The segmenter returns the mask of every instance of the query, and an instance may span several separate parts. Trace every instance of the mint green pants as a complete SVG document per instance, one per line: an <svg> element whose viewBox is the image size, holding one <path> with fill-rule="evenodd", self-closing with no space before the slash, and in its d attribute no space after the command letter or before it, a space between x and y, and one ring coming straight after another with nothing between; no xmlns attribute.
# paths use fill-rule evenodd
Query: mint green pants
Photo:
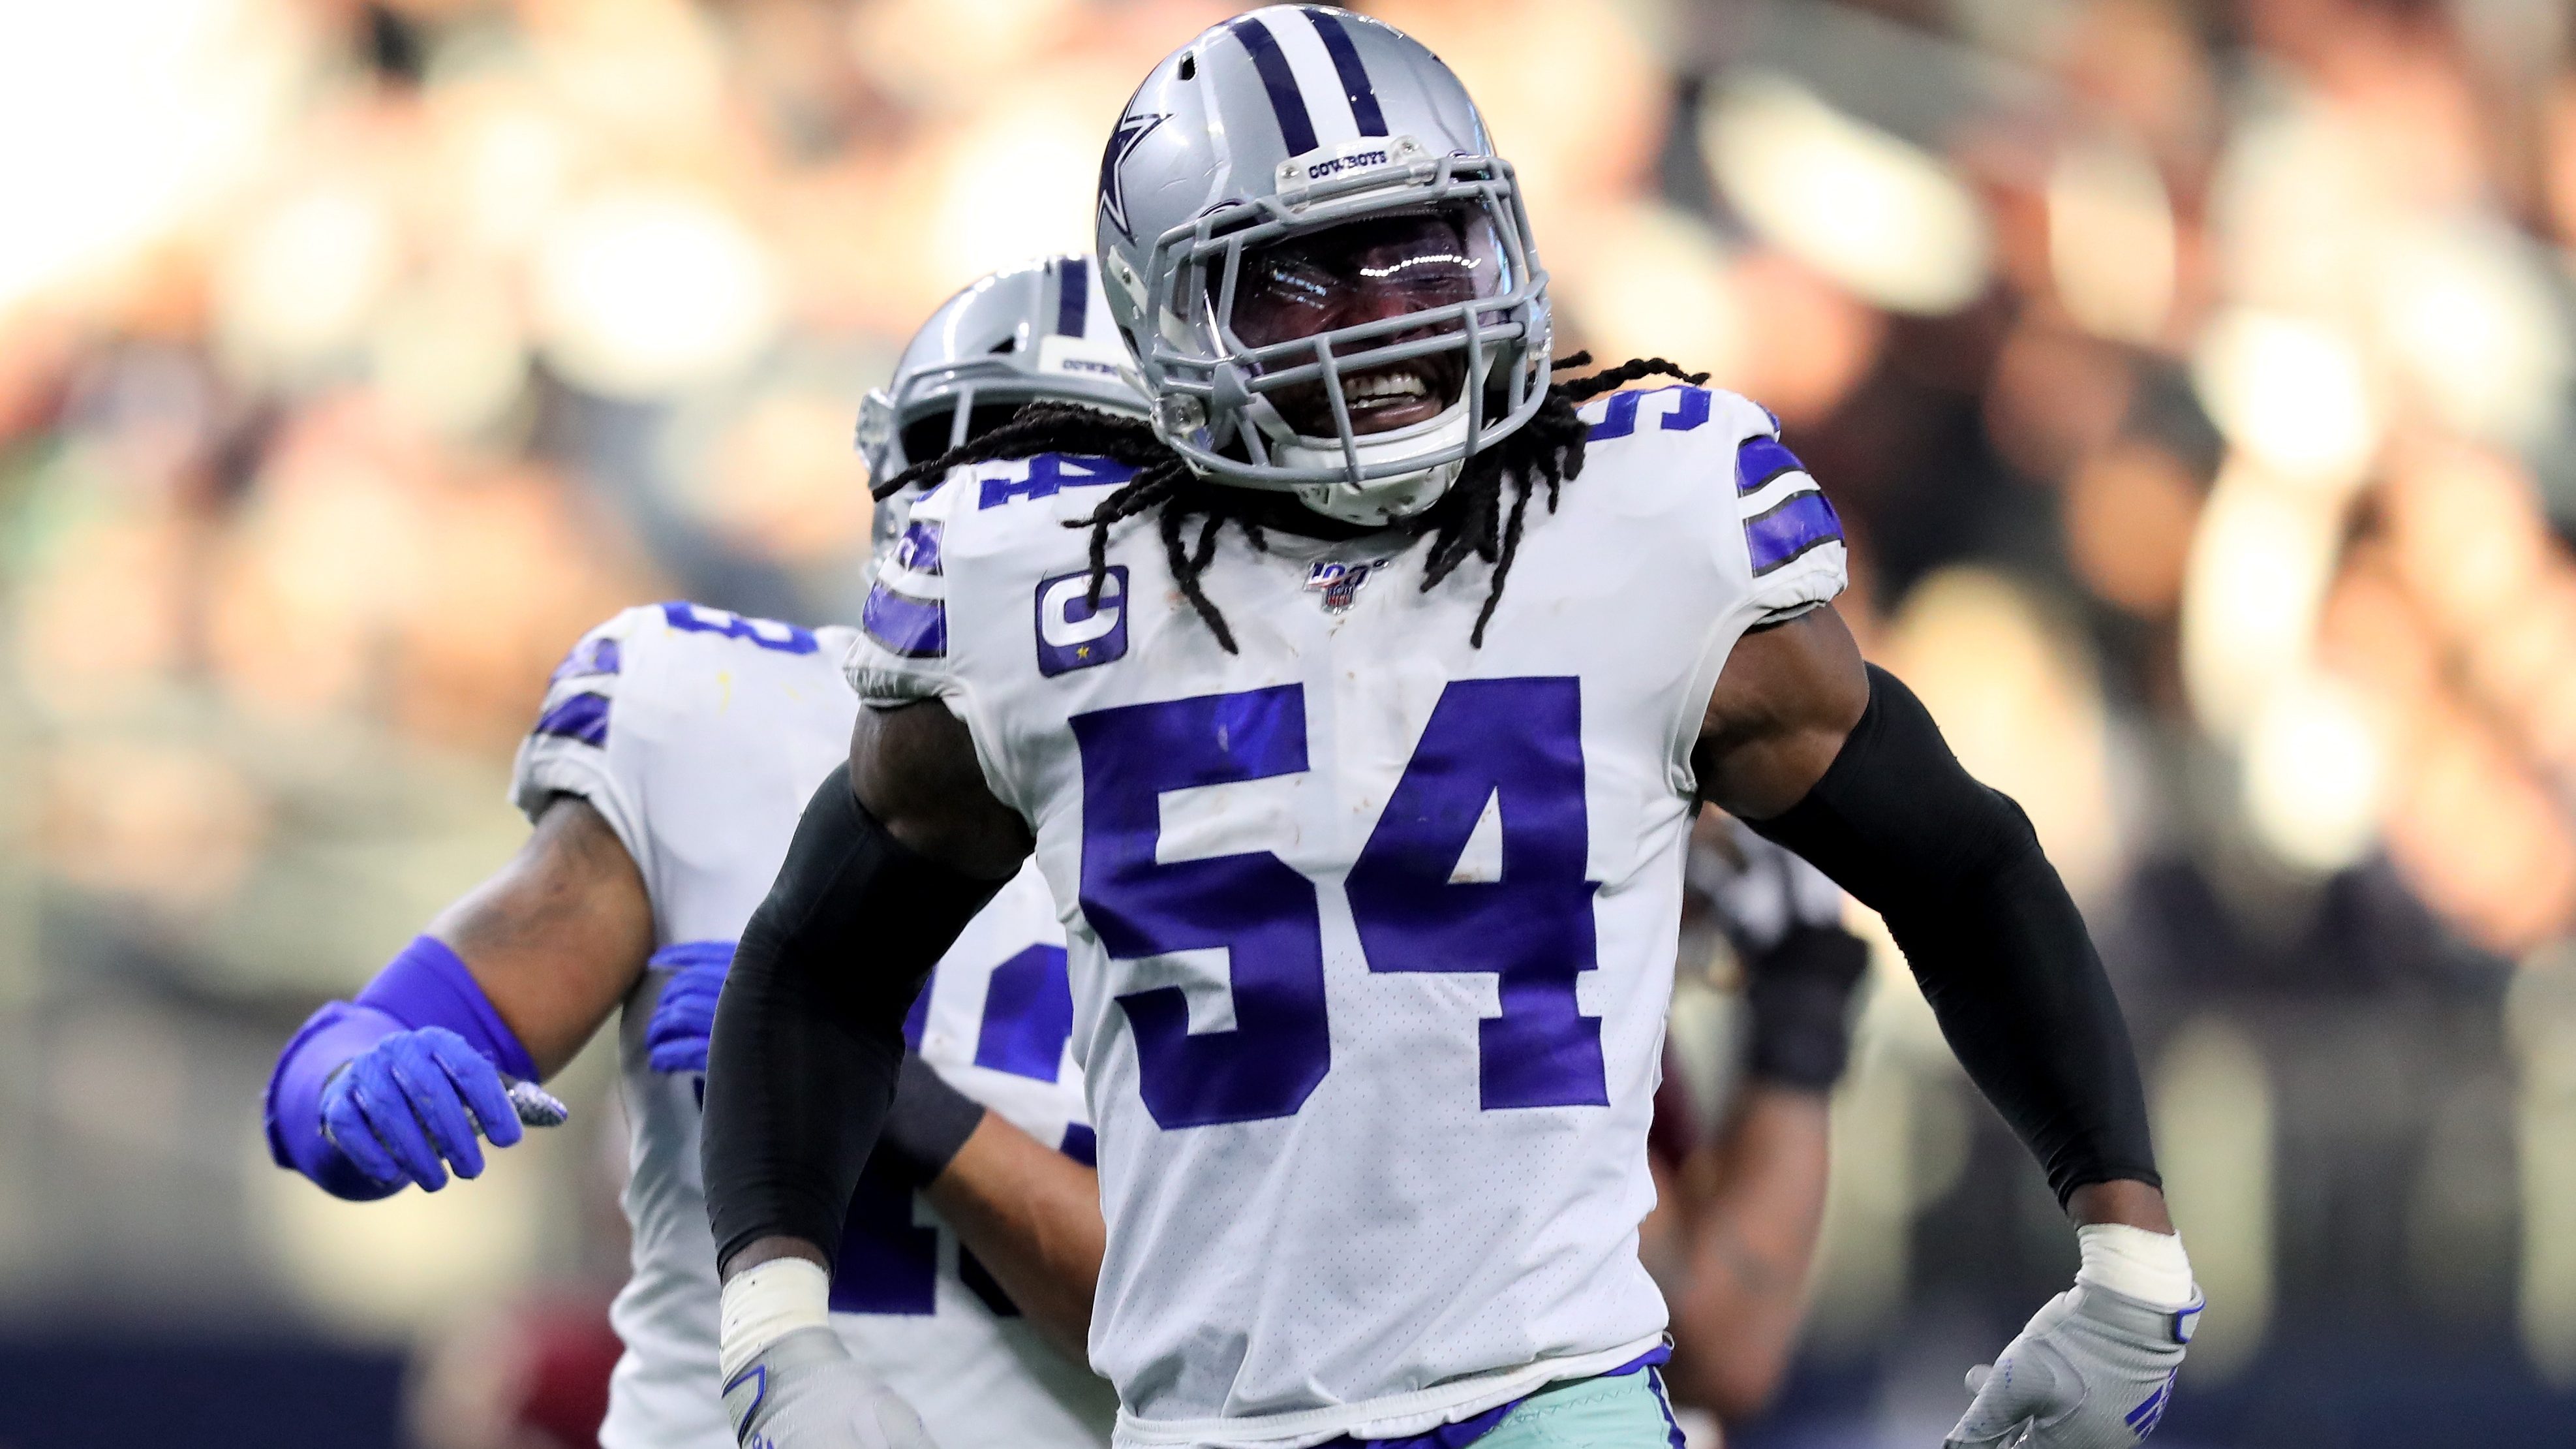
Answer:
<svg viewBox="0 0 2576 1449"><path fill-rule="evenodd" d="M1650 1366L1618 1376L1574 1380L1555 1385L1524 1400L1486 1434L1476 1439L1470 1449L1682 1449L1684 1439L1672 1419L1657 1371Z"/></svg>

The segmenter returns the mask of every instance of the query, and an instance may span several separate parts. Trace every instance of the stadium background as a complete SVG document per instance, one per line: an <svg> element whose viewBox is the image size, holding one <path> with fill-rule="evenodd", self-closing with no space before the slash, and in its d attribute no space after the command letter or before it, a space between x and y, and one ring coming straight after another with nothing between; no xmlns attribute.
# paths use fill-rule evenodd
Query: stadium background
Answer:
<svg viewBox="0 0 2576 1449"><path fill-rule="evenodd" d="M91 0L0 9L0 1189L0 1445L544 1446L501 1429L539 1361L576 1379L622 1261L613 1100L596 1053L567 1076L576 1125L510 1153L468 1190L353 1208L267 1166L255 1102L275 1047L318 999L347 992L518 840L505 764L563 647L620 605L670 596L811 621L847 617L868 511L847 442L857 400L925 309L978 272L1049 247L1086 247L1100 138L1150 61L1227 8L1172 0ZM2576 153L2576 24L2563 0L1412 1L1366 7L1421 35L1466 78L1526 182L1567 345L1678 358L1768 402L1838 504L1856 542L1853 627L1927 697L1971 767L2020 797L2093 920L2138 1032L2171 1190L2213 1310L2159 1444L2301 1447L2566 1443L2576 1436ZM1744 1446L1932 1445L1964 1400L1957 1377L2065 1279L2072 1247L2036 1174L1951 1064L1904 972L1882 959L1856 1072L1837 1100L1833 1200L1810 1345L1781 1411ZM1723 1020L1694 955L1686 1017Z"/></svg>

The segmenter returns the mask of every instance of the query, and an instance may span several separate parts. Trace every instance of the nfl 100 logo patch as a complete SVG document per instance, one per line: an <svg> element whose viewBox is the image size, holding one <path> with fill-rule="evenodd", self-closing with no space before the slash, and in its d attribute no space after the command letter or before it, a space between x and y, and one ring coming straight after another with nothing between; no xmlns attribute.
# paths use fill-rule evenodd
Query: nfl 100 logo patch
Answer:
<svg viewBox="0 0 2576 1449"><path fill-rule="evenodd" d="M1319 561L1310 566L1305 588L1318 594L1323 608L1329 614L1341 614L1351 608L1360 590L1374 573L1384 567L1391 560L1377 559L1357 562Z"/></svg>
<svg viewBox="0 0 2576 1449"><path fill-rule="evenodd" d="M1039 672L1048 677L1111 662L1125 656L1128 639L1125 606L1129 573L1124 565L1111 565L1103 577L1096 604L1091 601L1089 569L1044 579L1035 593L1036 652Z"/></svg>

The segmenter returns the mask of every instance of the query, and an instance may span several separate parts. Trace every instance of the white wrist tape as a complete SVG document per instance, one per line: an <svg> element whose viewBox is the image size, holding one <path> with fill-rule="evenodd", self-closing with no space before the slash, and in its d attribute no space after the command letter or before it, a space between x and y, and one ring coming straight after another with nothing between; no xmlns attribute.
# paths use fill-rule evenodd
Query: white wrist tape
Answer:
<svg viewBox="0 0 2576 1449"><path fill-rule="evenodd" d="M722 1287L719 1334L721 1382L728 1382L766 1348L789 1333L809 1327L829 1326L829 1275L823 1267L804 1258L784 1257L763 1262L735 1276Z"/></svg>
<svg viewBox="0 0 2576 1449"><path fill-rule="evenodd" d="M2078 1227L2081 1262L2077 1279L2159 1307L2179 1309L2191 1305L2198 1297L2190 1264L2178 1236L2120 1224L2095 1224Z"/></svg>

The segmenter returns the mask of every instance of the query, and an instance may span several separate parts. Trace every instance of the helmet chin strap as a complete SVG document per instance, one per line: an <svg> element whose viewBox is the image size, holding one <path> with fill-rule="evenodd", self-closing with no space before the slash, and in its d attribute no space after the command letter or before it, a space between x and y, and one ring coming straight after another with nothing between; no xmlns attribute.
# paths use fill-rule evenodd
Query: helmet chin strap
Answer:
<svg viewBox="0 0 2576 1449"><path fill-rule="evenodd" d="M1342 522L1371 526L1392 524L1422 511L1437 501L1454 483L1463 465L1453 460L1419 474L1372 481L1366 492L1345 483L1301 486L1295 493L1310 510Z"/></svg>
<svg viewBox="0 0 2576 1449"><path fill-rule="evenodd" d="M1463 471L1461 462L1451 461L1419 470L1372 479L1356 485L1345 480L1297 487L1295 494L1311 510L1339 521L1364 525L1392 524L1434 504ZM1356 451L1362 466L1458 445L1467 438L1468 410L1463 401L1434 418L1390 434L1357 438ZM1337 441L1297 436L1274 441L1271 452L1278 461L1294 466L1338 466L1346 460Z"/></svg>
<svg viewBox="0 0 2576 1449"><path fill-rule="evenodd" d="M1397 522L1430 507L1453 485L1463 470L1463 461L1453 461L1353 484L1346 480L1298 487L1294 492L1309 509L1339 521L1363 525L1383 525ZM1355 438L1355 451L1362 466L1458 447L1469 439L1470 419L1464 387L1458 401L1432 419L1386 433ZM1269 437L1273 457L1284 464L1303 467L1340 467L1347 461L1339 441L1289 433L1274 409L1263 408L1253 416ZM1493 362L1490 355L1465 387L1483 388Z"/></svg>

